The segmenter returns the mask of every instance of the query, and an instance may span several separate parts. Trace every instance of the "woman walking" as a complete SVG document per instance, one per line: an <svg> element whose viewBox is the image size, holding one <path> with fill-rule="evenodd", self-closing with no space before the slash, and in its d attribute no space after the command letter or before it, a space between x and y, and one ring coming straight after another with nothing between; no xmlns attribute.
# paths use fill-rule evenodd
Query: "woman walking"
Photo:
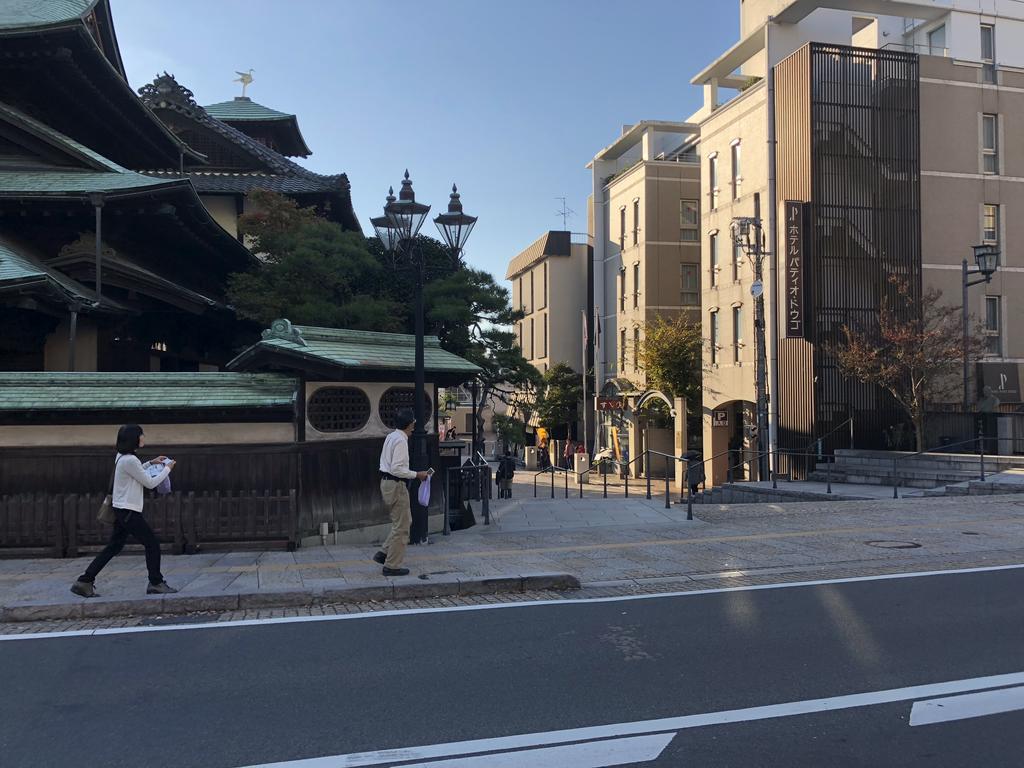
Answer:
<svg viewBox="0 0 1024 768"><path fill-rule="evenodd" d="M121 551L129 535L144 546L149 582L146 594L167 594L178 591L166 584L160 570L161 553L158 539L143 516L143 488L154 489L167 478L175 464L164 456L143 464L135 453L145 445L143 429L137 425L124 425L118 430L111 503L116 518L110 540L70 589L75 594L86 598L98 596L94 588L94 579L111 559ZM151 476L146 469L158 463L164 464L163 469Z"/></svg>

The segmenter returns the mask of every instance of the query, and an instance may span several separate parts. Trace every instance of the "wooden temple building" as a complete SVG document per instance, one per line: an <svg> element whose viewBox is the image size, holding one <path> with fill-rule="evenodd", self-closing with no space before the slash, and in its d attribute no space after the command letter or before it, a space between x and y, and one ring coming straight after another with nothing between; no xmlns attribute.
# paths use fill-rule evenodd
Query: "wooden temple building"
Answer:
<svg viewBox="0 0 1024 768"><path fill-rule="evenodd" d="M228 275L254 267L255 259L238 237L237 221L252 190L261 188L286 193L350 229L358 230L347 177L312 174L287 157L310 154L294 117L242 99L204 109L169 75L164 74L135 94L127 82L107 0L0 1L0 328L0 371L214 371L257 337L258 328L238 320L225 298Z"/></svg>

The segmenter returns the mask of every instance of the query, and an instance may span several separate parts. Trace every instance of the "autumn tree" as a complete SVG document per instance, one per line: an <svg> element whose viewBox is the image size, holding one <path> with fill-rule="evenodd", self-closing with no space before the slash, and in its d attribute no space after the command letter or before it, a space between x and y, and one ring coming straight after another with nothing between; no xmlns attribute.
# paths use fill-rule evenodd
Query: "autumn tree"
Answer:
<svg viewBox="0 0 1024 768"><path fill-rule="evenodd" d="M549 428L568 426L577 421L583 390L581 375L564 363L557 363L543 374L536 406L536 413L540 423Z"/></svg>
<svg viewBox="0 0 1024 768"><path fill-rule="evenodd" d="M925 449L925 422L927 410L932 403L955 401L959 393L960 380L957 374L964 354L961 307L941 304L942 292L936 289L929 289L917 300L909 284L895 277L889 281L893 289L883 301L876 323L865 327L843 325L841 342L832 348L843 374L864 383L875 385L890 393L913 423L918 451ZM967 336L968 354L974 353L980 346L980 336L975 332Z"/></svg>
<svg viewBox="0 0 1024 768"><path fill-rule="evenodd" d="M691 321L683 314L668 318L659 316L652 322L647 324L637 354L639 364L646 375L648 386L673 396L685 398L689 404L700 404L703 368L703 339L700 325Z"/></svg>

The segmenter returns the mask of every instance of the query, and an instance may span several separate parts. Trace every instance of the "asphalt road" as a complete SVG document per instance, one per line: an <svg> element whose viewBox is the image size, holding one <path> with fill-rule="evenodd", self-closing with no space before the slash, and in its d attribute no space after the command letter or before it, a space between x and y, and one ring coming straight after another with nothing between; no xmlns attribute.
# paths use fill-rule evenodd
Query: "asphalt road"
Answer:
<svg viewBox="0 0 1024 768"><path fill-rule="evenodd" d="M436 768L602 768L606 766L900 766L1021 766L1024 744L1024 569L652 598L364 617L344 620L5 641L0 643L0 764L5 768L64 766L230 768L296 760L295 768L390 765ZM980 708L988 715L932 723Z"/></svg>

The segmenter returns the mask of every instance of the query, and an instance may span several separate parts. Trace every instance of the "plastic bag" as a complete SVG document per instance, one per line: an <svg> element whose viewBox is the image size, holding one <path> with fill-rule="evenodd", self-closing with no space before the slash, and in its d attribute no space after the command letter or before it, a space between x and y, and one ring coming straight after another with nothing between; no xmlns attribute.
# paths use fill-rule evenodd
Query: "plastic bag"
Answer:
<svg viewBox="0 0 1024 768"><path fill-rule="evenodd" d="M431 493L431 477L429 476L420 483L417 496L418 501L421 506L428 507L429 505Z"/></svg>

